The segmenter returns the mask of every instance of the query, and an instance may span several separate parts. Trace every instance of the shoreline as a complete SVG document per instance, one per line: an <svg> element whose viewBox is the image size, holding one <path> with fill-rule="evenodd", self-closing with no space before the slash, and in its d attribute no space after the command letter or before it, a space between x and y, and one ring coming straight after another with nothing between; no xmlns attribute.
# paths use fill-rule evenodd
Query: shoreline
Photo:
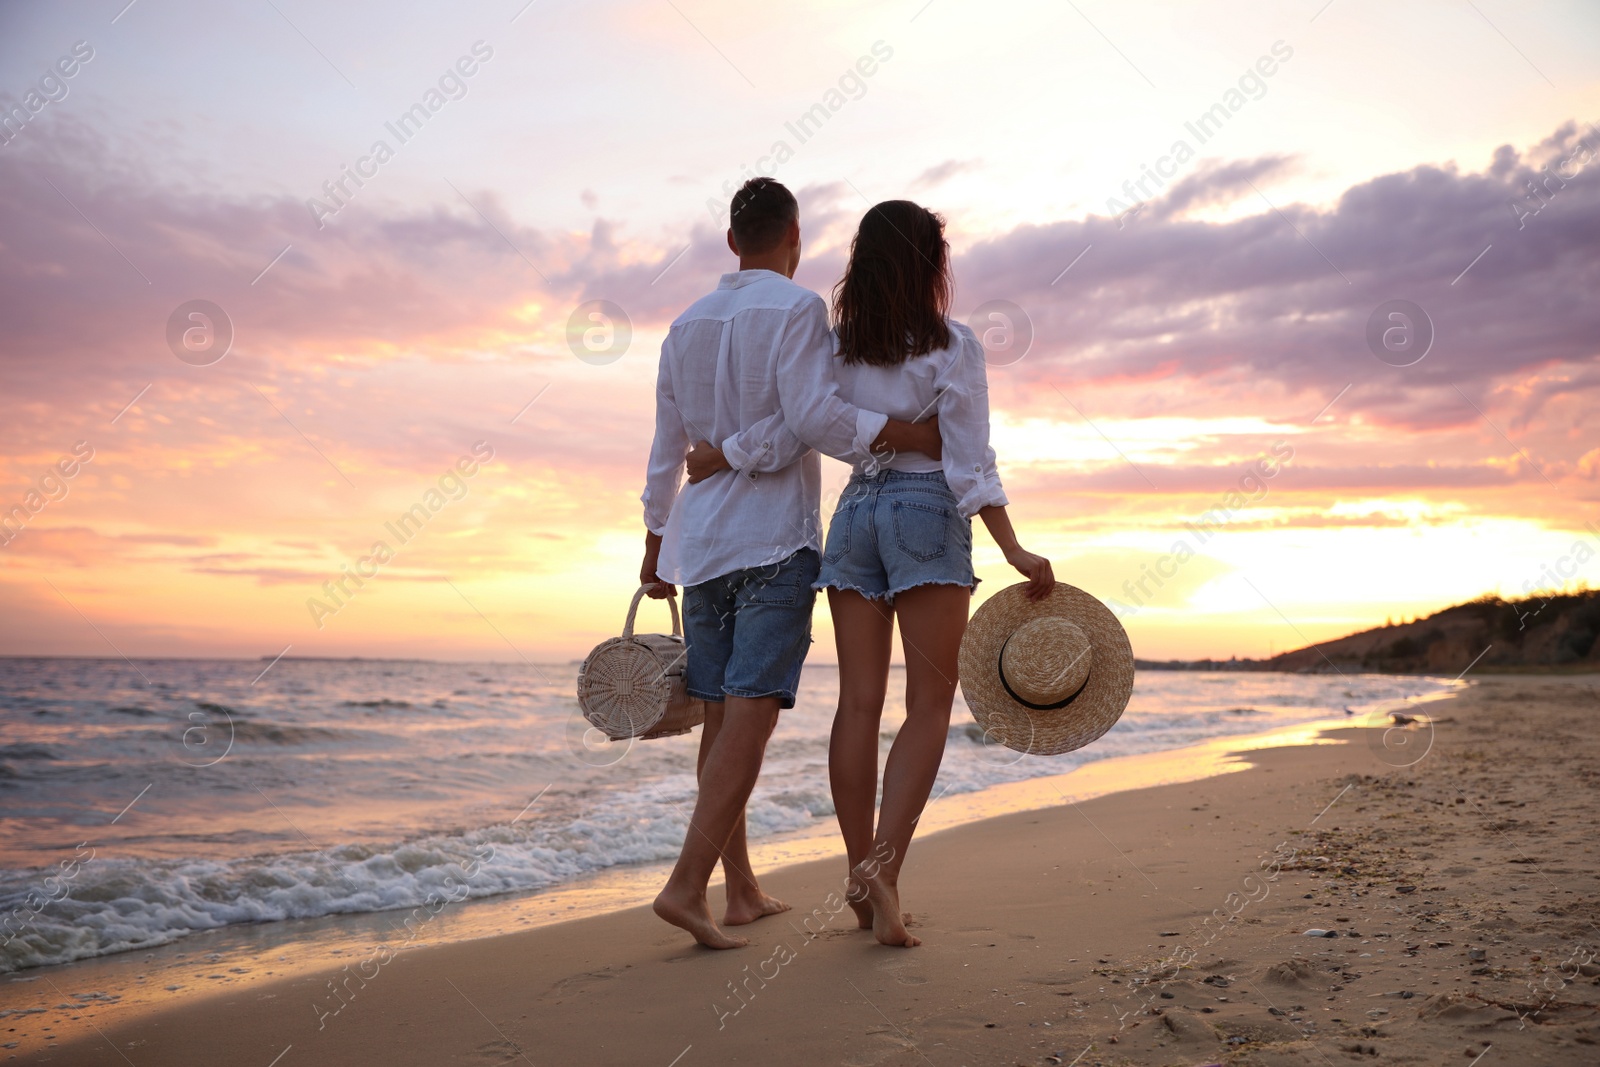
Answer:
<svg viewBox="0 0 1600 1067"><path fill-rule="evenodd" d="M354 961L371 973L377 944L395 948L397 921L405 911L211 930L162 947L10 974L4 1001L30 1000L19 986L54 981L56 1010L16 1021L16 1032L38 1037L47 1024L56 1043L94 1041L102 1030L135 1027L161 1017L209 1009L240 997L276 998L283 987L305 987ZM1086 805L1117 805L1139 794L1189 787L1195 790L1258 768L1275 753L1312 753L1351 748L1349 737L1381 734L1344 717L1215 739L1181 749L1099 760L1059 776L1041 777L944 798L932 804L916 849L938 848L946 838L987 834L997 825ZM401 966L434 953L488 951L519 937L572 937L574 929L640 921L662 939L645 907L658 887L665 865L650 865L550 891L451 905L427 921L423 936L388 961ZM757 865L765 881L814 883L843 856L831 832L822 832L822 851L808 851L811 841L775 841L757 847ZM1469 688L1444 691L1423 700L1459 702ZM163 978L181 973L183 990L166 990ZM72 992L94 993L74 1006ZM663 935L671 945L681 939L672 931ZM812 914L823 905L805 899ZM30 1042L34 1054L49 1053Z"/></svg>
<svg viewBox="0 0 1600 1067"><path fill-rule="evenodd" d="M668 864L676 855L694 786L683 758L693 743L638 746L632 776L616 769L616 747L594 759L566 742L577 763L564 759L557 727L570 700L541 688L528 708L508 708L512 722L495 718L525 671L474 677L464 693L449 671L442 676L397 674L316 688L303 714L267 704L199 705L257 723L232 769L155 783L167 799L114 833L43 820L15 823L4 895L12 902L55 872L32 866L82 833L114 861L74 885L74 899L44 910L24 944L5 945L5 967L69 964L68 976L106 994L126 994L139 975L100 977L95 961L153 957L157 988L238 983L242 972L196 975L178 956L245 953L244 968L257 977L334 962L328 957L391 937L389 917L421 904L440 870L460 884L471 853L489 844L496 852L467 888L444 890L456 903L429 925L428 942L497 933L651 899L664 872L637 865ZM1059 802L1047 785L1015 787L1019 777L1056 778L1060 791L1083 795L1173 778L1134 770L1107 785L1078 788L1101 770L1061 779L1092 762L1166 751L1220 737L1239 739L1348 712L1362 715L1463 685L1443 680L1259 678L1238 686L1186 674L1144 683L1127 725L1089 750L1057 759L1032 759L981 744L972 723L955 723L926 826ZM775 738L768 774L752 800L752 820L763 869L838 852L826 774L825 745L835 687L825 670ZM138 756L173 756L173 710L135 728L136 750L126 762L103 744L76 744L70 719L27 735L23 755L60 759L38 769L54 772L105 763L106 781L121 773L132 785L98 791L82 824L99 826L148 792L159 768ZM469 707L440 714L483 726L480 740L452 748L446 760L419 749L415 737L431 712L363 696L408 691L417 702L449 690ZM214 672L172 674L178 710L201 697ZM45 775L35 774L12 797L46 811L54 800ZM82 714L90 739L112 736L123 723L107 698L108 715ZM435 787L431 802L392 789L384 771ZM301 779L331 781L334 793L287 791ZM528 794L547 794L534 818L519 827ZM889 712L879 746L893 737L900 711ZM340 753L370 754L345 775ZM265 954L286 941L302 950ZM205 795L220 788L216 809Z"/></svg>
<svg viewBox="0 0 1600 1067"><path fill-rule="evenodd" d="M1449 1062L1593 1064L1600 1039L1599 858L1586 830L1600 812L1600 797L1570 783L1600 778L1600 741L1589 727L1600 704L1596 678L1555 677L1479 680L1429 729L1335 728L1322 744L1243 752L1244 771L1015 813L919 838L901 881L922 947L882 948L832 908L841 866L827 859L771 871L762 882L796 910L743 928L753 945L731 953L708 952L640 907L478 941L416 948L374 969L285 979L161 1011L95 1012L93 1033L22 1053L33 1063L205 1065L575 1063L632 1065L1005 1063L1110 1067L1215 1064L1284 1067L1312 1062Z"/></svg>
<svg viewBox="0 0 1600 1067"><path fill-rule="evenodd" d="M11 1059L34 1063L199 1065L217 1062L346 1063L464 1063L705 1063L972 1063L1115 1065L1220 1064L1283 1067L1377 1049L1397 1062L1435 1062L1492 1047L1511 1061L1590 1064L1600 1035L1599 868L1580 826L1594 823L1600 798L1560 783L1600 777L1600 744L1586 727L1600 707L1600 677L1491 678L1443 695L1429 725L1386 731L1339 719L1083 766L1064 780L1101 768L1115 791L1062 790L1048 806L1013 811L918 837L903 884L924 947L887 950L856 930L837 892L844 872L835 856L764 870L763 884L796 910L741 929L753 946L730 954L698 949L639 905L475 939L419 943L387 958L366 950L213 989L177 1003L134 997L111 1003L62 976L79 964L10 976L55 1014L0 1018ZM1167 784L1133 782L1124 771L1166 756L1185 777ZM1329 927L1356 941L1306 938L1310 927ZM224 975L239 962L225 953L203 970ZM1515 817L1556 800L1564 809Z"/></svg>
<svg viewBox="0 0 1600 1067"><path fill-rule="evenodd" d="M29 1009L31 983L38 981L90 992L98 1014L52 1009L39 1018L57 1036L79 1037L92 1032L92 1024L120 1021L125 1015L167 1011L274 982L335 970L403 940L402 920L421 909L393 909L224 927L192 934L167 943L0 975L0 1030L11 1012ZM933 797L916 840L984 821L1141 789L1202 780L1248 769L1240 754L1290 746L1337 744L1320 735L1352 724L1350 718L1325 718L1248 734L1231 735L1173 749L1100 759L1063 773L990 786L980 791ZM405 952L473 942L625 912L647 906L665 879L670 862L615 867L581 879L535 891L463 900L427 917L414 944L406 942ZM752 860L758 871L776 875L790 867L843 857L843 846L830 816L809 831L751 842ZM1396 705L1449 701L1465 690L1450 689ZM720 868L710 887L720 896Z"/></svg>

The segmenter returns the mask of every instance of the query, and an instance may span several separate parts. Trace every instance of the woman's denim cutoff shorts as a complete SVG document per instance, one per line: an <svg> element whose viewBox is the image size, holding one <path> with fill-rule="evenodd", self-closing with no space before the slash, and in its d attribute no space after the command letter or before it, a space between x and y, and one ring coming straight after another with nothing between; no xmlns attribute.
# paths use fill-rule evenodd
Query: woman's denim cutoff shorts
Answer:
<svg viewBox="0 0 1600 1067"><path fill-rule="evenodd" d="M950 584L974 588L976 581L972 563L971 521L960 515L957 501L941 472L917 473L883 470L872 475L854 474L841 496L831 521L816 587L854 590L871 599L892 600L896 594L922 584Z"/></svg>

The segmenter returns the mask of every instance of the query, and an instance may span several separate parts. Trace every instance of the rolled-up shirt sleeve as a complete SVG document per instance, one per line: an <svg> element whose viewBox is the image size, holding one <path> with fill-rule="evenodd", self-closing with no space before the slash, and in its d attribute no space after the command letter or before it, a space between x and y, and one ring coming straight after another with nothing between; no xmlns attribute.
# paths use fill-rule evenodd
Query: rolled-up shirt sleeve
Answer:
<svg viewBox="0 0 1600 1067"><path fill-rule="evenodd" d="M801 458L812 449L789 430L780 410L755 424L747 430L729 436L719 445L725 459L734 470L753 479L757 474L779 470Z"/></svg>
<svg viewBox="0 0 1600 1067"><path fill-rule="evenodd" d="M663 534L680 486L690 442L682 414L674 398L667 348L673 343L670 332L663 344L656 390L656 417L655 434L648 461L646 484L641 499L644 505L644 522L649 532L659 535Z"/></svg>
<svg viewBox="0 0 1600 1067"><path fill-rule="evenodd" d="M945 478L958 502L958 509L963 518L970 518L985 506L1006 506L1008 502L997 471L995 452L990 444L990 417L984 351L974 334L964 325L952 323L951 327L959 339L959 352L935 386L939 390L937 403Z"/></svg>
<svg viewBox="0 0 1600 1067"><path fill-rule="evenodd" d="M862 410L840 399L833 373L833 344L828 325L825 303L819 297L807 301L787 322L776 363L778 394L783 424L794 437L818 451L852 464L871 462L871 446L889 420L885 414Z"/></svg>

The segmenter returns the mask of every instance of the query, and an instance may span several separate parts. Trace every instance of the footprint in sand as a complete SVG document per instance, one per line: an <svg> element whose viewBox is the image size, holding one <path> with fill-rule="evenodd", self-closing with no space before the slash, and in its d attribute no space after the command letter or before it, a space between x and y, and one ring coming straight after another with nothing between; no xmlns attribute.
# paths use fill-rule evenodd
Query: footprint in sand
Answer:
<svg viewBox="0 0 1600 1067"><path fill-rule="evenodd" d="M889 1059L917 1052L916 1046L885 1027L885 1029L868 1031L861 1046L854 1048L848 1056L840 1061L843 1067L872 1067Z"/></svg>
<svg viewBox="0 0 1600 1067"><path fill-rule="evenodd" d="M620 976L621 971L611 968L604 968L600 970L581 973L569 976L558 981L549 988L546 995L559 999L588 993L598 984L615 979Z"/></svg>
<svg viewBox="0 0 1600 1067"><path fill-rule="evenodd" d="M915 956L897 953L881 960L876 965L877 971L889 973L899 984L912 986L926 984L928 979L913 972L922 965Z"/></svg>
<svg viewBox="0 0 1600 1067"><path fill-rule="evenodd" d="M495 1040L476 1046L473 1051L474 1060L481 1063L498 1064L510 1062L518 1059L524 1055L523 1050L513 1042L505 1040Z"/></svg>

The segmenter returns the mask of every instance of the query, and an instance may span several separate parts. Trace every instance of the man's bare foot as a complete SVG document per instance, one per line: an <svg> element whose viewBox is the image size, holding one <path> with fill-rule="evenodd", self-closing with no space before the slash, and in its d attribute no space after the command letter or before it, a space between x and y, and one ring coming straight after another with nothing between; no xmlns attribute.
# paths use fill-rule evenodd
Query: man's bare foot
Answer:
<svg viewBox="0 0 1600 1067"><path fill-rule="evenodd" d="M723 924L727 926L745 925L763 917L791 910L790 905L757 889L752 893L743 893L729 899L725 913Z"/></svg>
<svg viewBox="0 0 1600 1067"><path fill-rule="evenodd" d="M868 898L868 890L866 885L858 879L852 870L846 884L846 898L856 916L859 930L873 929L873 908Z"/></svg>
<svg viewBox="0 0 1600 1067"><path fill-rule="evenodd" d="M653 910L660 918L690 933L699 944L714 949L735 949L749 944L746 938L726 934L715 923L704 895L692 896L675 894L668 886L654 901Z"/></svg>
<svg viewBox="0 0 1600 1067"><path fill-rule="evenodd" d="M872 910L872 927L876 939L883 945L913 947L921 944L921 940L906 931L905 917L900 910L897 887L884 878L880 863L869 859L853 869L852 876L866 887L868 900ZM872 869L871 875L865 869L870 865Z"/></svg>

